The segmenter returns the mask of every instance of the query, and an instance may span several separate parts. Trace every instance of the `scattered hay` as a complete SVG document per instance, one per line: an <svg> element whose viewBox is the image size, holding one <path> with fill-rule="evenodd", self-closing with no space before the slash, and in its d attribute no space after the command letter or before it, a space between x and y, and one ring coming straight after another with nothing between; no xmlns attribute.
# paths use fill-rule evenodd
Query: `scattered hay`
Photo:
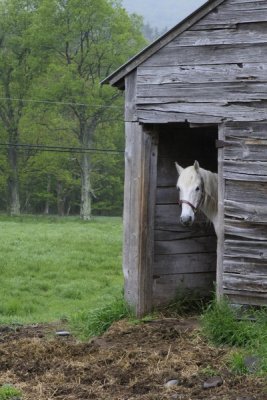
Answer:
<svg viewBox="0 0 267 400"><path fill-rule="evenodd" d="M193 318L185 319L165 318L136 325L123 321L113 324L105 334L86 343L81 343L70 337L55 337L52 333L56 331L55 326L35 326L0 332L0 384L9 383L22 390L25 400L48 400L52 399L65 400L93 399L100 400L131 400L135 399L152 400L163 400L173 398L185 400L194 399L235 400L239 397L254 397L258 400L267 398L266 381L262 378L232 375L228 370L226 362L229 351L225 348L214 348L200 335L197 320ZM203 382L213 374L221 375L224 382L222 386L207 390L203 390ZM171 379L176 379L179 383L170 389L163 385Z"/></svg>

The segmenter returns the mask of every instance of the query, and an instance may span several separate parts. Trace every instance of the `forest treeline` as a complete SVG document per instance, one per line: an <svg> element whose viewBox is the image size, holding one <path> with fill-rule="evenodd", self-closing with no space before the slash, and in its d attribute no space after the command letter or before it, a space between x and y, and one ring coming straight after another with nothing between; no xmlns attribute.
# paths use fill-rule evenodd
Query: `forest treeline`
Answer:
<svg viewBox="0 0 267 400"><path fill-rule="evenodd" d="M90 219L92 212L100 214L120 214L122 209L124 153L123 114L123 94L109 86L100 84L101 80L147 44L142 32L143 26L142 19L136 15L128 15L118 0L0 0L0 206L0 211L8 211L12 216L22 213L56 213L62 215L79 213L84 220Z"/></svg>

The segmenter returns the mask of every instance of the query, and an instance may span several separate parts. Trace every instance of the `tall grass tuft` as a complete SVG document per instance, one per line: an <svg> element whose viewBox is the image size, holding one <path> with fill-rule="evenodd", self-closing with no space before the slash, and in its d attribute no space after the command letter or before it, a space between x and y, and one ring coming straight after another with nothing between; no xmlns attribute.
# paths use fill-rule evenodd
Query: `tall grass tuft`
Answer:
<svg viewBox="0 0 267 400"><path fill-rule="evenodd" d="M112 323L120 320L126 318L131 318L133 314L130 308L125 301L122 296L118 298L115 298L109 303L103 306L93 310L80 312L72 317L70 321L70 324L73 331L80 339L87 339L94 336L100 335L106 331L112 324Z"/></svg>
<svg viewBox="0 0 267 400"><path fill-rule="evenodd" d="M238 317L236 312L225 299L219 302L213 301L204 312L201 319L203 331L204 335L216 345L229 345L238 349L234 352L230 363L234 371L241 373L249 372L245 364L246 357L252 355L258 357L259 362L258 373L267 373L267 311L265 307L260 310L250 309L243 313Z"/></svg>

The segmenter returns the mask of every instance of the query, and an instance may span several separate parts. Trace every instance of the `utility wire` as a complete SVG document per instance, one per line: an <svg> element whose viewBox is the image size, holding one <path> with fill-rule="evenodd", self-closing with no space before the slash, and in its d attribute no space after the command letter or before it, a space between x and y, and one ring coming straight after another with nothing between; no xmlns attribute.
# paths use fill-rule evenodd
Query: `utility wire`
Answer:
<svg viewBox="0 0 267 400"><path fill-rule="evenodd" d="M87 148L75 147L53 146L45 145L23 144L1 143L0 142L0 147L14 147L23 148L40 151L57 152L65 152L84 153L89 152L119 154L123 154L125 150L116 150L104 148Z"/></svg>

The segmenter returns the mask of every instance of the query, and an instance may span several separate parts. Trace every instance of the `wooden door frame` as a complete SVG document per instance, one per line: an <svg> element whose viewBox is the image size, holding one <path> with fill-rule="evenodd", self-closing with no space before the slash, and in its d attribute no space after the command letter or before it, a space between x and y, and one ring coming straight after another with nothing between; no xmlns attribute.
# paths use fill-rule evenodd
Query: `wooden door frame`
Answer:
<svg viewBox="0 0 267 400"><path fill-rule="evenodd" d="M222 145L218 147L218 219L219 231L217 239L217 256L216 279L216 295L217 301L221 300L223 296L223 268L224 248L224 204L225 192L224 165L224 149L223 144L225 140L225 125L221 123L218 127L218 139Z"/></svg>

